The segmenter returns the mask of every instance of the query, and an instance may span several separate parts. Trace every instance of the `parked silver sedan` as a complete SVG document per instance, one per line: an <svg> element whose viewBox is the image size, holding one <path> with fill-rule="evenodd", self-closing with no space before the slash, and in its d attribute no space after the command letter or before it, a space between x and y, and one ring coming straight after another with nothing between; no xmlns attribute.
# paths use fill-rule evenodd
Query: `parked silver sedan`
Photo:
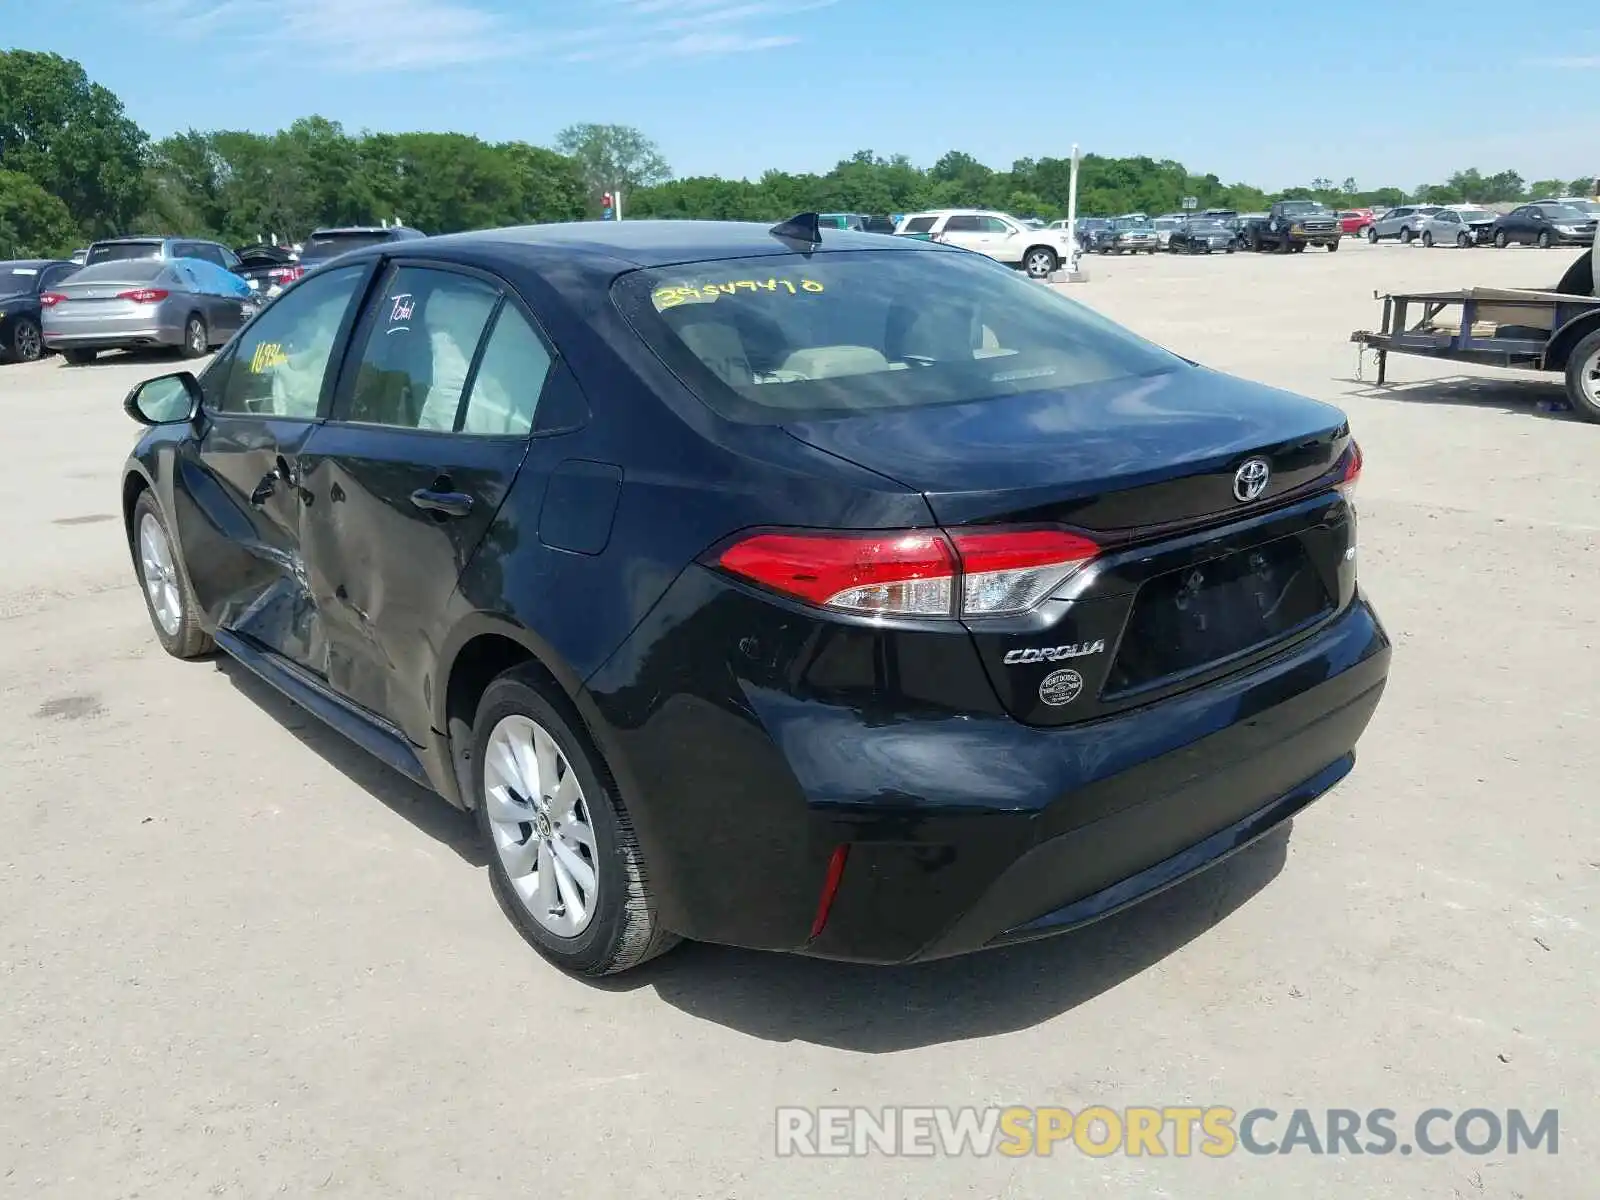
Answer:
<svg viewBox="0 0 1600 1200"><path fill-rule="evenodd" d="M1452 206L1441 210L1426 218L1422 225L1421 240L1423 245L1430 248L1436 245L1453 245L1463 248L1492 242L1496 213L1484 209Z"/></svg>
<svg viewBox="0 0 1600 1200"><path fill-rule="evenodd" d="M170 347L185 357L198 357L229 339L258 308L260 302L241 277L202 259L129 259L85 266L41 298L43 341L50 350L59 351L70 364L90 363L101 350Z"/></svg>

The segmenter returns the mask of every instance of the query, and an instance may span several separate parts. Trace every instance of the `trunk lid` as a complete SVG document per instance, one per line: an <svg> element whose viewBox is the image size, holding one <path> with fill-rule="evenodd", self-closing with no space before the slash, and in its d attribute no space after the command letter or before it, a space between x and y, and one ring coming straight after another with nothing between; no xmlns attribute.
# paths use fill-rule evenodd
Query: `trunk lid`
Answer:
<svg viewBox="0 0 1600 1200"><path fill-rule="evenodd" d="M884 411L784 426L792 437L921 491L942 526L1051 523L1089 532L1104 552L1036 609L1020 616L965 621L1000 702L1020 721L1051 726L1092 719L1172 695L1245 668L1320 626L1349 603L1355 592L1354 523L1351 507L1333 487L1350 436L1344 414L1330 406L1197 367L1152 376L945 406ZM1271 473L1262 494L1242 501L1234 492L1244 463L1264 459Z"/></svg>
<svg viewBox="0 0 1600 1200"><path fill-rule="evenodd" d="M1316 401L1195 367L1155 375L943 406L887 410L784 425L789 435L924 493L937 520L948 525L1004 521L1052 521L1102 533L1133 533L1235 513L1242 505L1233 495L1234 474L1248 457L1265 457L1272 475L1254 507L1295 491L1330 471L1348 439L1343 412Z"/></svg>

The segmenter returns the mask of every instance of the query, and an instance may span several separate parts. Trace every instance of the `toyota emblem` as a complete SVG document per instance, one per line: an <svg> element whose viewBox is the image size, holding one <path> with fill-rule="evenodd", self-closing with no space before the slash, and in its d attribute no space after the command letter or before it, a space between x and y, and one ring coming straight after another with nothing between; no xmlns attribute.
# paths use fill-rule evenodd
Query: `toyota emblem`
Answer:
<svg viewBox="0 0 1600 1200"><path fill-rule="evenodd" d="M1271 473L1270 465L1265 459L1257 457L1246 460L1236 471L1233 484L1233 494L1240 503L1247 503L1260 498L1267 488Z"/></svg>

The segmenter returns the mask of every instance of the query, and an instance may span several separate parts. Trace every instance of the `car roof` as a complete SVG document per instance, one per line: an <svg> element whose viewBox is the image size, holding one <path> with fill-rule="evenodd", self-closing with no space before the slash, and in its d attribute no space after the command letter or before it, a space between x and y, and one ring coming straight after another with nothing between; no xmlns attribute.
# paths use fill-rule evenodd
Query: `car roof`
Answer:
<svg viewBox="0 0 1600 1200"><path fill-rule="evenodd" d="M7 270L26 269L41 269L48 266L57 265L75 265L68 259L38 258L26 259L0 260L0 267Z"/></svg>
<svg viewBox="0 0 1600 1200"><path fill-rule="evenodd" d="M683 220L639 220L618 222L593 221L513 227L440 236L407 245L404 253L416 253L427 247L447 251L491 253L523 248L532 254L523 256L548 260L556 255L643 268L688 262L791 254L795 247L771 234L771 226L761 223ZM847 230L825 229L821 234L820 250L858 250L880 252L954 252L930 243ZM383 253L383 247L372 247L369 253Z"/></svg>
<svg viewBox="0 0 1600 1200"><path fill-rule="evenodd" d="M309 236L314 237L343 234L356 235L378 235L399 232L419 233L422 232L405 226L389 226L351 225L353 226L325 227L314 229Z"/></svg>

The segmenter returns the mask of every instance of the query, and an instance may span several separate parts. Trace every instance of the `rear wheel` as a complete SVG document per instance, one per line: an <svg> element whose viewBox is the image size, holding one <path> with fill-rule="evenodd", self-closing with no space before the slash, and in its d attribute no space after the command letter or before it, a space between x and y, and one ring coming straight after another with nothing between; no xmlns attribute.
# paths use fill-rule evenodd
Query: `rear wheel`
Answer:
<svg viewBox="0 0 1600 1200"><path fill-rule="evenodd" d="M1379 240L1379 235L1374 225L1368 225L1365 230L1365 236L1370 244L1376 244Z"/></svg>
<svg viewBox="0 0 1600 1200"><path fill-rule="evenodd" d="M213 641L199 623L199 607L159 505L149 490L140 493L134 509L132 525L133 550L139 579L153 627L164 649L174 657L185 659L200 657L213 649Z"/></svg>
<svg viewBox="0 0 1600 1200"><path fill-rule="evenodd" d="M1400 232L1399 239L1402 244L1409 245L1412 241L1414 235L1409 227L1402 227Z"/></svg>
<svg viewBox="0 0 1600 1200"><path fill-rule="evenodd" d="M1540 249L1550 249L1553 243L1553 239L1549 230L1542 230L1537 237L1537 244Z"/></svg>
<svg viewBox="0 0 1600 1200"><path fill-rule="evenodd" d="M22 317L16 320L11 332L9 355L17 361L26 362L37 361L43 354L42 336L39 324L30 318Z"/></svg>
<svg viewBox="0 0 1600 1200"><path fill-rule="evenodd" d="M1590 421L1600 422L1600 331L1595 331L1580 340L1569 355L1565 377L1567 396L1574 409Z"/></svg>
<svg viewBox="0 0 1600 1200"><path fill-rule="evenodd" d="M1040 279L1048 278L1057 268L1058 260L1053 251L1046 247L1036 247L1029 250L1024 257L1024 267L1029 278Z"/></svg>
<svg viewBox="0 0 1600 1200"><path fill-rule="evenodd" d="M209 335L204 320L197 314L191 314L186 321L183 341L180 351L183 358L190 359L203 356L209 350Z"/></svg>
<svg viewBox="0 0 1600 1200"><path fill-rule="evenodd" d="M87 365L95 361L98 352L94 350L70 349L63 351L63 358L68 364L76 366Z"/></svg>
<svg viewBox="0 0 1600 1200"><path fill-rule="evenodd" d="M535 950L563 969L594 977L625 971L673 947L680 939L660 927L640 848L610 772L564 697L546 694L550 685L535 674L518 668L496 679L481 698L473 730L472 767L478 822L488 850L491 885L502 908Z"/></svg>
<svg viewBox="0 0 1600 1200"><path fill-rule="evenodd" d="M1421 239L1422 243L1425 248L1432 248L1434 245L1434 239L1431 231L1425 230Z"/></svg>

